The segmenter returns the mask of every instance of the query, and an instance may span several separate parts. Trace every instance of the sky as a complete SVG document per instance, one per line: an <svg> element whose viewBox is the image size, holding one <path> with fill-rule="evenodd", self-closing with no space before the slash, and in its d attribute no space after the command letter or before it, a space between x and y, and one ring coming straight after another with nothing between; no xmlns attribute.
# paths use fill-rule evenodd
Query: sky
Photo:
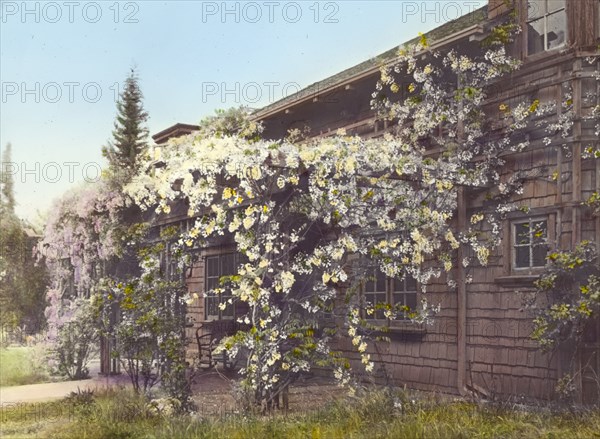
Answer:
<svg viewBox="0 0 600 439"><path fill-rule="evenodd" d="M406 41L485 4L486 0L290 1L77 1L29 2L0 0L0 149L12 143L11 172L15 181L18 216L38 224L57 197L73 187L97 179L101 168L107 167L100 150L111 138L120 87L132 67L137 69L144 98L144 107L149 114L148 129L154 134L178 122L194 124L217 109L243 105L258 108L270 104L311 84L377 55Z"/></svg>

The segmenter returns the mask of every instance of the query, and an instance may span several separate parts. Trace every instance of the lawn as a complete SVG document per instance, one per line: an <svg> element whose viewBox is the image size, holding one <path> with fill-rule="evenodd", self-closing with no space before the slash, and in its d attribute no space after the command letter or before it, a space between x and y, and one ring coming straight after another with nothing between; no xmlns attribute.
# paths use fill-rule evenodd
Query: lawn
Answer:
<svg viewBox="0 0 600 439"><path fill-rule="evenodd" d="M0 349L0 386L10 386L30 384L50 381L39 352L40 347L11 347Z"/></svg>
<svg viewBox="0 0 600 439"><path fill-rule="evenodd" d="M512 409L505 406L475 404L456 400L411 400L407 393L375 391L360 398L344 398L308 412L265 416L230 413L225 416L204 417L197 414L178 417L154 411L144 399L123 390L114 390L104 394L49 403L2 408L0 436L4 438L36 437L43 438L86 438L90 439L111 438L342 438L550 438L587 438L600 437L600 412L591 410L576 412L555 412L545 409Z"/></svg>

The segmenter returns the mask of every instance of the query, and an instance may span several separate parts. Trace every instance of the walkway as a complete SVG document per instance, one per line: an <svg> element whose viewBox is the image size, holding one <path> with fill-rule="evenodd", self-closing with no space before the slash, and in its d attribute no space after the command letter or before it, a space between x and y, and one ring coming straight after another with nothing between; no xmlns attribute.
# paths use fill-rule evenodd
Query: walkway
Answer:
<svg viewBox="0 0 600 439"><path fill-rule="evenodd" d="M129 377L125 374L108 377L98 375L99 365L92 361L90 365L90 373L91 379L50 383L35 384L18 386L0 387L0 406L12 405L20 403L27 403L40 402L64 398L72 392L91 389L96 390L105 389L110 387L125 386L129 384Z"/></svg>

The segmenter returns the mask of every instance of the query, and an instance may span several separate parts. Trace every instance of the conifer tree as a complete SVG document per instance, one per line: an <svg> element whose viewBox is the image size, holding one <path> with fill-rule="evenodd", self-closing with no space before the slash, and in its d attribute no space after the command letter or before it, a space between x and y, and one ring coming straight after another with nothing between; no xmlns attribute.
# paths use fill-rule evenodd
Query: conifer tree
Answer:
<svg viewBox="0 0 600 439"><path fill-rule="evenodd" d="M12 174L7 171L12 161L12 147L10 143L7 143L6 147L2 155L2 162L0 168L0 180L1 190L0 209L3 214L14 214L15 203L14 192L14 182Z"/></svg>
<svg viewBox="0 0 600 439"><path fill-rule="evenodd" d="M126 80L117 105L117 115L114 126L113 138L106 147L103 147L103 154L108 160L113 172L117 171L128 176L137 171L139 164L139 156L147 147L148 129L146 125L148 114L143 107L143 95L139 86L139 80L136 70L132 68Z"/></svg>

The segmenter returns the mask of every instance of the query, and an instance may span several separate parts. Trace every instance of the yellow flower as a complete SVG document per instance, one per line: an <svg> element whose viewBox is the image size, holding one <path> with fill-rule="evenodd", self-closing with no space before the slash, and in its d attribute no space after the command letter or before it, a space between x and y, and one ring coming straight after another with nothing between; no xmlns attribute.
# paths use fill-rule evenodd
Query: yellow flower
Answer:
<svg viewBox="0 0 600 439"><path fill-rule="evenodd" d="M226 187L223 192L223 199L228 199L235 195L235 190L231 188L227 187Z"/></svg>
<svg viewBox="0 0 600 439"><path fill-rule="evenodd" d="M474 214L471 218L471 224L476 224L480 222L484 219L484 215L482 214Z"/></svg>
<svg viewBox="0 0 600 439"><path fill-rule="evenodd" d="M414 83L411 83L408 87L409 92L413 93L415 91L416 87Z"/></svg>
<svg viewBox="0 0 600 439"><path fill-rule="evenodd" d="M261 179L262 173L259 167L257 166L252 166L254 167L250 168L250 177L255 180Z"/></svg>
<svg viewBox="0 0 600 439"><path fill-rule="evenodd" d="M393 93L397 93L400 89L400 87L395 83L393 84L392 84L390 88Z"/></svg>

